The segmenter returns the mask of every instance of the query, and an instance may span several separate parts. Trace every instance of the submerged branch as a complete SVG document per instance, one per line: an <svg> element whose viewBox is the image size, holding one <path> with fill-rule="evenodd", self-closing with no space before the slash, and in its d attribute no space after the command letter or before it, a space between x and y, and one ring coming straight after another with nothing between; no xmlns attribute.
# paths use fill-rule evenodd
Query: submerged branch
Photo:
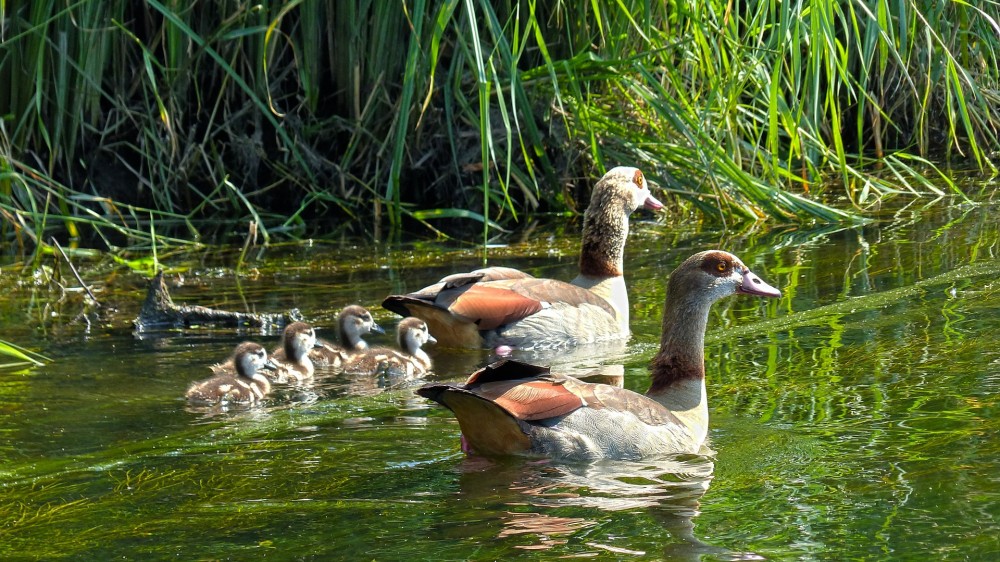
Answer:
<svg viewBox="0 0 1000 562"><path fill-rule="evenodd" d="M154 329L185 327L201 325L215 325L229 327L279 327L301 319L301 314L295 309L282 313L247 313L219 310L207 307L194 305L177 305L173 303L163 279L162 269L153 278L138 317L133 321L136 332Z"/></svg>

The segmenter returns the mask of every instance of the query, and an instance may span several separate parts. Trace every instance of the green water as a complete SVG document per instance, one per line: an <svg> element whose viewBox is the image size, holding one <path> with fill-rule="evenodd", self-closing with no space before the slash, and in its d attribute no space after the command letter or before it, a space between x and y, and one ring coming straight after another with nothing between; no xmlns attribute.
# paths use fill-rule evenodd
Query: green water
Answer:
<svg viewBox="0 0 1000 562"><path fill-rule="evenodd" d="M21 264L0 266L0 339L24 344L54 359L44 367L0 371L0 556L4 559L169 559L462 560L579 558L700 560L761 559L980 560L1000 558L1000 278L1000 228L996 206L925 206L921 202L883 213L879 222L856 228L757 227L733 233L635 219L626 262L635 335L627 347L532 357L571 373L606 364L623 366L627 387L644 391L647 364L656 347L666 274L685 257L698 250L719 246L739 254L757 274L786 293L778 300L730 297L714 307L706 350L714 455L622 463L569 464L534 460L466 458L459 452L458 427L452 416L404 388L384 389L370 381L322 375L313 389L280 391L263 407L225 412L195 411L182 398L185 388L244 338L275 345L274 334L212 330L133 334L129 326L144 294L144 279L106 261L78 263L100 301L117 310L87 324L77 319L82 295L21 277ZM238 254L213 252L160 256L166 266L185 270L171 292L177 302L240 310L281 311L296 307L331 336L336 314L345 303L365 303L390 330L397 319L376 306L388 293L419 288L445 274L481 265L481 251L425 242L396 247L320 243L266 249L239 278L232 273ZM540 226L508 237L506 247L489 249L489 264L521 267L534 274L569 279L574 275L578 224ZM438 379L458 379L490 359L486 353L430 349ZM63 267L64 284L76 286Z"/></svg>

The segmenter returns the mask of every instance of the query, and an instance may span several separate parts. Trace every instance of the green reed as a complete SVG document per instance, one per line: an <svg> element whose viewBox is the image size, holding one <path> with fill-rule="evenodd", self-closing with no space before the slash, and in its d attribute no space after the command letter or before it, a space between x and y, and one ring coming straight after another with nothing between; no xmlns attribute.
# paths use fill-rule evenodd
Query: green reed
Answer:
<svg viewBox="0 0 1000 562"><path fill-rule="evenodd" d="M0 340L0 356L8 359L14 362L9 363L4 363L2 358L0 358L0 369L19 368L30 366L39 366L51 361L48 357L36 353L10 342Z"/></svg>
<svg viewBox="0 0 1000 562"><path fill-rule="evenodd" d="M998 140L998 5L895 0L784 2L567 2L451 0L244 3L231 0L194 5L172 2L5 1L0 32L0 200L4 237L33 230L61 230L70 236L113 230L124 236L113 245L148 244L153 232L121 214L157 215L156 225L182 224L191 239L204 221L257 222L260 228L296 236L323 230L332 221L377 234L385 217L395 230L412 218L443 234L442 218L482 223L484 237L528 212L582 210L588 186L612 165L633 164L647 172L681 209L694 208L713 220L854 220L887 196L961 193L948 177L952 165L993 172ZM851 206L826 204L845 195Z"/></svg>

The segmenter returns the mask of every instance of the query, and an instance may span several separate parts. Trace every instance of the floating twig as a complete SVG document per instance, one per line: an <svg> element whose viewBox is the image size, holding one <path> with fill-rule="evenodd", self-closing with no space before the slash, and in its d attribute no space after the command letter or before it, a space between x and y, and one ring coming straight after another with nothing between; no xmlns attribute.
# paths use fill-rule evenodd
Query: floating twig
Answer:
<svg viewBox="0 0 1000 562"><path fill-rule="evenodd" d="M61 247L57 240L53 237L51 241L54 247L57 249L59 253L69 266L72 273L82 287L90 298L95 304L96 307L100 308L101 304L87 285L82 279L77 270L67 255Z"/></svg>

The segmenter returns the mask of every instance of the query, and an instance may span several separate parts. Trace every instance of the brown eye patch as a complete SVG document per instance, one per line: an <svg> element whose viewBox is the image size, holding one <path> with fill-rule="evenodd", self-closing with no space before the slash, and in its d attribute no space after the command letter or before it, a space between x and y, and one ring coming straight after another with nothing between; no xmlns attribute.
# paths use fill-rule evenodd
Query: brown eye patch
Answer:
<svg viewBox="0 0 1000 562"><path fill-rule="evenodd" d="M702 267L705 271L714 275L723 276L728 275L734 265L732 263L727 256L720 254L710 254L705 257Z"/></svg>
<svg viewBox="0 0 1000 562"><path fill-rule="evenodd" d="M640 189L644 187L644 176L640 170L636 170L633 179L633 183L635 183Z"/></svg>

